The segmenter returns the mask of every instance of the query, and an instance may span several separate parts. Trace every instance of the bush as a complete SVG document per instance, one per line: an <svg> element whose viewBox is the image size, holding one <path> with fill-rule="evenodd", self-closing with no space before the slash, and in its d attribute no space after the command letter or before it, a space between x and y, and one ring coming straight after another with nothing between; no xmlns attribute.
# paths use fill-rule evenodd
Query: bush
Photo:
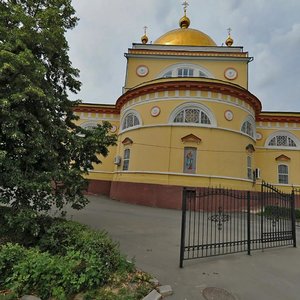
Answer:
<svg viewBox="0 0 300 300"><path fill-rule="evenodd" d="M80 264L79 253L74 253L70 254L65 257L53 256L46 252L43 253L36 249L23 249L23 257L13 268L13 274L6 281L7 286L6 287L20 294L29 294L34 293L39 295L43 299L47 299L52 296L60 300L65 300L67 295L79 291L81 286L78 275L72 271Z"/></svg>
<svg viewBox="0 0 300 300"><path fill-rule="evenodd" d="M284 207L275 206L269 205L264 208L264 214L267 216L274 216L274 215L278 216L282 218L290 218L291 210L290 208ZM295 215L296 219L300 219L300 211L299 209L295 209Z"/></svg>
<svg viewBox="0 0 300 300"><path fill-rule="evenodd" d="M23 254L24 250L20 245L7 243L9 244L4 245L0 247L0 288L3 287L4 283L5 283L6 279L11 277L13 273L13 266L18 264L22 259Z"/></svg>
<svg viewBox="0 0 300 300"><path fill-rule="evenodd" d="M4 217L1 221L4 228L0 235L14 236L10 239L24 245L6 243L0 249L0 289L9 289L18 293L35 293L46 299L51 296L57 299L64 299L70 294L104 285L119 266L123 267L128 263L121 255L117 244L112 241L106 233L92 230L86 226L75 222L41 216L33 212L26 211L16 214L12 214L12 210L6 209L2 213ZM34 245L39 248L24 248L24 246L30 246ZM13 225L18 234L14 234Z"/></svg>
<svg viewBox="0 0 300 300"><path fill-rule="evenodd" d="M30 246L35 245L38 239L45 233L45 229L48 228L52 221L51 217L43 215L40 215L36 212L32 210L27 209L15 210L11 208L5 207L0 207L0 215L1 219L0 223L1 227L0 232L0 237L7 236L11 242L16 242L26 246Z"/></svg>
<svg viewBox="0 0 300 300"><path fill-rule="evenodd" d="M65 300L67 296L83 290L100 286L107 282L111 274L111 270L106 263L97 256L92 253L85 253L73 250L68 250L65 256L55 255L33 248L27 249L22 246L15 244L7 244L0 247L0 277L4 279L0 283L0 289L9 289L19 294L37 294L43 299L47 299L50 297L61 300Z"/></svg>
<svg viewBox="0 0 300 300"><path fill-rule="evenodd" d="M87 276L92 277L93 274L99 277L94 279L98 283L93 283L89 280L87 286L91 286L95 284L106 282L109 274L117 269L121 260L121 256L119 250L118 245L111 240L106 233L92 230L86 226L75 222L62 220L57 220L46 232L39 241L38 245L42 251L48 251L54 255L66 255L70 249L80 252L82 255L82 261L81 268L85 270Z"/></svg>

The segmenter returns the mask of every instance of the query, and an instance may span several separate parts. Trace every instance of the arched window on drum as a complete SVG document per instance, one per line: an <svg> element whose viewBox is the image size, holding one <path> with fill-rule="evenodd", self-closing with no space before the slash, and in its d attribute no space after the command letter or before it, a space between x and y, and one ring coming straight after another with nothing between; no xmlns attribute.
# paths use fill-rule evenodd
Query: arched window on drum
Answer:
<svg viewBox="0 0 300 300"><path fill-rule="evenodd" d="M126 130L130 128L139 127L141 124L141 119L137 112L133 110L129 110L124 116L122 122L122 130Z"/></svg>

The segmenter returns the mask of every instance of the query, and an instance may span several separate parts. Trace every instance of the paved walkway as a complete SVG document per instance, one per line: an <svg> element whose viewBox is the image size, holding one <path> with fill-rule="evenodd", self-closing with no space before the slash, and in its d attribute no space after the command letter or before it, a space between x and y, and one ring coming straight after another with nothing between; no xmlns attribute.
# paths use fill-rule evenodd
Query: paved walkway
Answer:
<svg viewBox="0 0 300 300"><path fill-rule="evenodd" d="M184 262L185 268L179 269L179 261L180 228L181 215L179 211L130 205L111 200L102 196L100 197L89 197L91 202L83 211L70 211L69 216L76 220L89 225L94 228L107 230L114 240L119 242L121 251L127 254L129 259L134 258L138 267L158 278L161 284L171 284L175 294L166 299L172 300L189 300L204 299L201 291L207 287L216 287L225 289L240 300L300 300L300 248L279 248L253 252L251 257L245 253L193 260ZM298 229L298 240L300 243L300 229Z"/></svg>

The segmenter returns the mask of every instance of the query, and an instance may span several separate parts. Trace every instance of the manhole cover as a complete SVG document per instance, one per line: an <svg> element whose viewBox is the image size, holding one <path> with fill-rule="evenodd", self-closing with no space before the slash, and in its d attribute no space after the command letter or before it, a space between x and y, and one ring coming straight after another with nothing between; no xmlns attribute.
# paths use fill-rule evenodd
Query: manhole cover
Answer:
<svg viewBox="0 0 300 300"><path fill-rule="evenodd" d="M208 287L203 290L203 295L206 300L236 300L236 298L230 293L224 289L213 287Z"/></svg>

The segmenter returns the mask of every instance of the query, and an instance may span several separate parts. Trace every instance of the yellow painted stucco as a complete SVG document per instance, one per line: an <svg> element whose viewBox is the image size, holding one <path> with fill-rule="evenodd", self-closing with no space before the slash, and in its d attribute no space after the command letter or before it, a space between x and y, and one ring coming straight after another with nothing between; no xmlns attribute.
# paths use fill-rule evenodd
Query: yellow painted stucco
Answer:
<svg viewBox="0 0 300 300"><path fill-rule="evenodd" d="M117 145L109 148L110 153L107 158L100 157L102 164L96 166L87 178L102 181L122 182L165 185L215 187L222 186L234 189L259 191L262 179L287 191L292 187L300 187L300 113L262 112L259 100L248 91L248 63L252 60L242 47L211 46L209 47L182 45L135 44L125 55L127 59L124 93L113 105L83 104L76 113L80 118L78 124L83 126L89 123L99 124L103 121L109 121L113 126L118 137ZM190 107L206 113L210 120L211 124L202 124L185 121L175 122L175 114ZM207 77L178 77L162 78L167 70L176 70L180 67L206 71ZM270 137L277 135L290 136L297 146L269 146ZM195 166L192 174L184 172L184 159L185 148L193 148ZM288 183L279 183L278 169L279 164L288 165ZM123 170L125 149L130 149L128 169ZM124 128L125 120L129 119L129 114L136 117L129 122L139 122ZM229 69L234 72L232 78L224 73ZM245 131L247 122L251 125L252 131ZM259 169L261 177L257 178L253 177L253 172L257 174ZM247 166L249 156L252 164ZM159 110L157 114L153 113L154 109ZM189 88L193 84L198 88Z"/></svg>

